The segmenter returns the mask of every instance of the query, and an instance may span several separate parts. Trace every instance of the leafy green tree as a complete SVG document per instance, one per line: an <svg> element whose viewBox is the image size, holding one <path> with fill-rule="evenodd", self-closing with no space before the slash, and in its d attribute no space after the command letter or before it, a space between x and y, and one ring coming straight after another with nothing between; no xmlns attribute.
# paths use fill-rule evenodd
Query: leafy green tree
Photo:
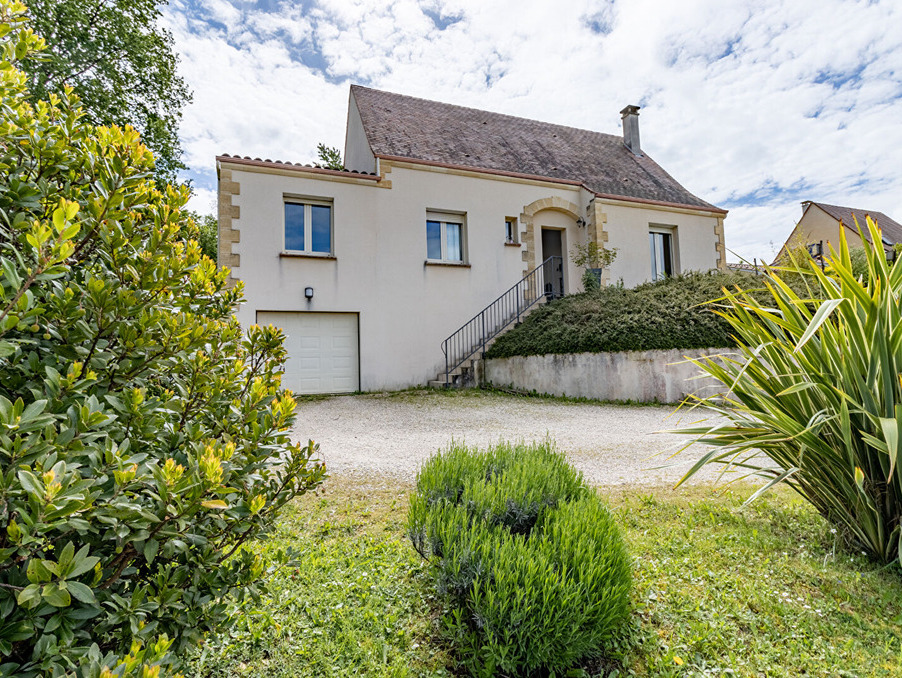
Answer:
<svg viewBox="0 0 902 678"><path fill-rule="evenodd" d="M284 503L321 483L325 469L313 460L316 446L294 444L289 436L296 406L291 394L280 389L283 337L279 329L252 326L245 335L231 312L243 293L240 284L229 289L226 269L218 270L196 243L197 228L186 209L187 187L158 189L153 179L153 157L135 130L92 126L68 91L34 102L18 64L41 43L25 26L24 5L0 1L0 231L0 676L156 676L177 664L180 651L223 623L236 604L259 595L266 563L242 546L268 532Z"/></svg>
<svg viewBox="0 0 902 678"><path fill-rule="evenodd" d="M340 150L336 147L328 147L322 143L317 144L317 158L320 164L329 169L340 170L344 169L344 164L342 159Z"/></svg>
<svg viewBox="0 0 902 678"><path fill-rule="evenodd" d="M194 213L193 218L198 227L198 242L204 255L205 255L215 262L217 261L218 245L218 222L217 218L211 215L202 215Z"/></svg>
<svg viewBox="0 0 902 678"><path fill-rule="evenodd" d="M132 125L141 133L143 142L155 153L155 178L170 182L174 181L177 171L183 168L178 130L183 108L191 99L190 90L177 72L178 57L173 51L173 40L170 33L158 25L160 16L160 0L29 0L28 4L32 27L46 40L47 47L39 59L31 59L20 65L29 76L29 87L33 100L43 100L69 86L79 98L87 121L96 125Z"/></svg>

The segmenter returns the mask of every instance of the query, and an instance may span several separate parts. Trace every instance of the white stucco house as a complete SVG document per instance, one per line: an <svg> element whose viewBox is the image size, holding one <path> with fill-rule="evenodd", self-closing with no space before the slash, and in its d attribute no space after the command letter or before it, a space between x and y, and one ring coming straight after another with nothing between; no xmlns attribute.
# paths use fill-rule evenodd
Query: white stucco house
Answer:
<svg viewBox="0 0 902 678"><path fill-rule="evenodd" d="M569 257L574 244L592 242L619 249L616 261L605 273L605 282L621 281L629 287L667 274L726 267L723 222L727 212L691 194L640 149L637 106L622 109L623 135L604 134L354 86L350 88L343 170L227 155L217 157L219 201L219 264L231 266L233 278L244 283L246 301L236 311L241 324L276 324L286 331L289 356L283 385L301 394L404 388L433 381L476 342L479 351L484 325L503 326L529 304L580 290L582 272ZM443 350L443 342L488 306L491 310L471 323ZM491 304L510 289L501 303Z"/></svg>

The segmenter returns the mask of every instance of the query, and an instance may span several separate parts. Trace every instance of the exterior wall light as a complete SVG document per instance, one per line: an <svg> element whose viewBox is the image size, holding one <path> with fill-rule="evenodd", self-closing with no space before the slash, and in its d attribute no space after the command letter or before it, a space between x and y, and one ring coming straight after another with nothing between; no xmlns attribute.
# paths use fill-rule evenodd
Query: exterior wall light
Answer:
<svg viewBox="0 0 902 678"><path fill-rule="evenodd" d="M304 295L305 297L308 301L312 299L314 295L314 291L313 287L306 287L304 291Z"/></svg>
<svg viewBox="0 0 902 678"><path fill-rule="evenodd" d="M586 221L582 218L578 218L576 222L577 226L581 228L586 226Z"/></svg>

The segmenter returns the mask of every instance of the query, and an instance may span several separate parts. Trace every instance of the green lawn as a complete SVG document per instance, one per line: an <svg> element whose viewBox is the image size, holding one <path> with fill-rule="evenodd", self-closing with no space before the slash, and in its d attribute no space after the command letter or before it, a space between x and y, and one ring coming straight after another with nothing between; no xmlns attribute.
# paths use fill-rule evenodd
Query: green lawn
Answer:
<svg viewBox="0 0 902 678"><path fill-rule="evenodd" d="M320 494L304 496L285 509L278 531L263 550L293 547L302 551L296 567L279 569L272 578L271 597L255 608L245 609L245 616L231 628L226 637L211 641L195 658L190 676L263 676L267 678L305 676L449 676L450 656L438 633L439 604L430 589L426 566L407 541L404 531L408 490L392 483L364 486L329 479Z"/></svg>
<svg viewBox="0 0 902 678"><path fill-rule="evenodd" d="M809 507L788 491L763 498L746 508L740 506L747 493L713 496L711 491L696 490L689 496L665 492L613 499L635 560L634 604L642 639L626 662L638 675L722 675L730 668L738 676L902 676L902 575L897 568L887 570L841 548L835 533Z"/></svg>
<svg viewBox="0 0 902 678"><path fill-rule="evenodd" d="M898 569L885 569L843 550L827 524L787 491L767 497L746 508L740 507L746 492L719 494L703 489L605 493L621 524L635 561L632 623L611 651L613 675L664 676L902 676L902 576ZM403 534L408 488L389 480L375 479L369 486L334 477L327 482L324 494L301 498L285 513L280 530L263 550L293 546L301 550L298 566L273 573L273 595L235 624L224 638L211 641L194 659L189 676L451 676L454 664L450 648L441 640L441 608L422 563Z"/></svg>

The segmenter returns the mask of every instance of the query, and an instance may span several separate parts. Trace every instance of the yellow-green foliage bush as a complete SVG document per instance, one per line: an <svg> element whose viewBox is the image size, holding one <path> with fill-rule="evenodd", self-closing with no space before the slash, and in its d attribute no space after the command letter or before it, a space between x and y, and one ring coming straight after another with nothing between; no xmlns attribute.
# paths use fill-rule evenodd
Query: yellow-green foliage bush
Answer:
<svg viewBox="0 0 902 678"><path fill-rule="evenodd" d="M408 530L416 550L434 564L437 588L451 605L445 621L463 666L475 676L558 674L578 666L580 662L602 655L607 641L626 617L630 584L629 562L619 531L609 510L561 455L548 444L524 446L504 445L482 452L454 446L430 459L421 470L409 511Z"/></svg>
<svg viewBox="0 0 902 678"><path fill-rule="evenodd" d="M155 676L177 664L180 651L223 623L234 601L259 596L264 563L241 546L269 530L282 505L322 481L323 467L309 463L315 447L292 444L288 430L294 419L294 399L278 388L284 351L279 330L253 327L245 337L231 313L242 289L227 287L227 273L201 254L196 227L184 211L187 189L158 190L152 180L154 161L134 130L90 126L69 94L29 105L24 77L16 65L41 44L23 24L24 6L0 0L0 423L0 676Z"/></svg>

